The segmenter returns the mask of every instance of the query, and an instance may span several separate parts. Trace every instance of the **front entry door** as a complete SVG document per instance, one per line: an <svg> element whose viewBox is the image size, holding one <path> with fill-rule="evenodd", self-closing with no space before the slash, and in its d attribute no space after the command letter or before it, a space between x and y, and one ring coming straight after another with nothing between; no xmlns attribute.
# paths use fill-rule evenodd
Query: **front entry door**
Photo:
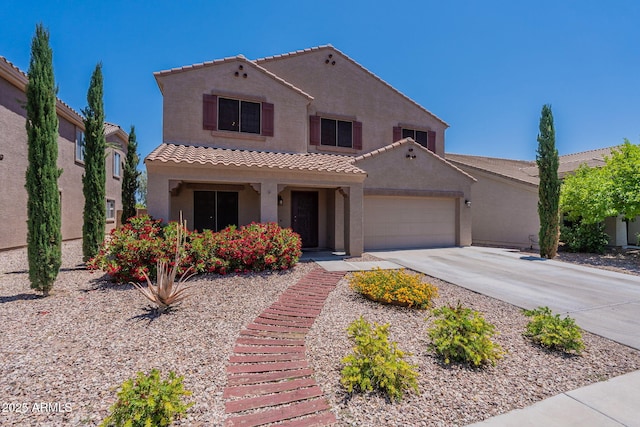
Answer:
<svg viewBox="0 0 640 427"><path fill-rule="evenodd" d="M303 248L311 248L318 247L318 192L306 191L291 191L292 203L292 211L291 215L292 221L292 229L301 236Z"/></svg>
<svg viewBox="0 0 640 427"><path fill-rule="evenodd" d="M209 191L194 191L194 228L200 231L207 229L215 231L219 231L229 225L238 225L238 192Z"/></svg>

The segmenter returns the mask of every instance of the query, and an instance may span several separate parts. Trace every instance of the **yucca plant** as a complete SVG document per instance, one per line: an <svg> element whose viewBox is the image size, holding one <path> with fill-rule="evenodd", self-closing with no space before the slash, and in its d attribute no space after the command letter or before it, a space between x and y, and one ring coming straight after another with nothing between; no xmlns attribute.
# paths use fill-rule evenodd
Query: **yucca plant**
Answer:
<svg viewBox="0 0 640 427"><path fill-rule="evenodd" d="M138 283L131 282L147 299L156 304L159 312L163 313L168 310L171 306L183 300L190 295L186 291L191 287L185 287L184 283L196 274L192 266L187 269L176 283L176 277L181 264L182 254L186 240L184 232L186 228L186 221L183 221L181 214L180 221L176 226L176 248L173 263L171 264L164 260L157 260L157 274L156 285L153 284L147 273L143 271L143 274L147 282L147 288Z"/></svg>

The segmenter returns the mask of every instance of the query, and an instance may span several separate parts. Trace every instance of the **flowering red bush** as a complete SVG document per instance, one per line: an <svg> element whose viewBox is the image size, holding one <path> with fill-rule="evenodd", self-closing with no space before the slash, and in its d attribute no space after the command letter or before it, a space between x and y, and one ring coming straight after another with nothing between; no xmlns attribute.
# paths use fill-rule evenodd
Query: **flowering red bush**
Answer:
<svg viewBox="0 0 640 427"><path fill-rule="evenodd" d="M212 272L223 274L230 272L241 272L288 269L297 263L301 253L301 238L290 229L284 229L273 223L260 224L253 223L239 228L232 226L217 233L206 230L201 233L184 231L186 237L179 274L191 266L198 272ZM165 260L171 264L176 249L176 230L180 225L174 222L162 227L160 220L154 220L147 216L133 218L125 225L112 231L110 237L103 243L97 256L87 264L90 269L106 271L116 282L144 281L143 271L151 277L155 276L155 267L158 260Z"/></svg>

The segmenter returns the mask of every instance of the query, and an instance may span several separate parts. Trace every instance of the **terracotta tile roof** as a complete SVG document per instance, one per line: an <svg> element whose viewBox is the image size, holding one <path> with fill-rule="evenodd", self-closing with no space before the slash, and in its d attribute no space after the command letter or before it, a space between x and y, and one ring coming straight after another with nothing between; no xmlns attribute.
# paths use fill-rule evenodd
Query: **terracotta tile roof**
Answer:
<svg viewBox="0 0 640 427"><path fill-rule="evenodd" d="M535 161L528 161L455 154L447 154L446 158L454 163L484 171L511 179L535 185L539 182L537 165ZM603 148L559 156L559 161L558 174L560 178L576 170L580 165L585 164L591 167L599 167L605 165L604 156L610 156L612 151L615 147L606 147Z"/></svg>
<svg viewBox="0 0 640 427"><path fill-rule="evenodd" d="M257 64L255 61L250 61L243 55L238 55L234 57L230 57L184 66L162 71L154 72L154 77L156 78L166 75L189 71L191 70L213 66L228 62L241 61L245 63L275 80L292 90L309 99L313 99L313 97L297 87L288 82L266 69Z"/></svg>
<svg viewBox="0 0 640 427"><path fill-rule="evenodd" d="M125 137L128 137L128 133L123 130L119 125L112 123L108 122L104 122L104 132L105 136L109 136L110 135L118 132L122 132Z"/></svg>
<svg viewBox="0 0 640 427"><path fill-rule="evenodd" d="M487 172L498 176L532 185L538 185L537 168L535 161L526 161L468 155L452 154L447 153L445 157L448 161L460 166ZM535 170L535 176L531 172L532 166Z"/></svg>
<svg viewBox="0 0 640 427"><path fill-rule="evenodd" d="M465 175L476 182L475 178L454 164L439 156L416 142L411 138L405 138L388 145L372 151L363 154L353 158L353 163L357 163L359 161L376 156L387 151L390 151L402 146L409 144L418 149L422 150L452 168Z"/></svg>
<svg viewBox="0 0 640 427"><path fill-rule="evenodd" d="M450 126L446 122L424 107L401 92L378 76L370 71L360 64L330 44L300 50L282 54L265 57L254 60L253 62L259 64L277 60L321 50L330 49L336 52L382 83L433 117L448 127Z"/></svg>
<svg viewBox="0 0 640 427"><path fill-rule="evenodd" d="M287 169L349 174L366 174L366 172L353 164L354 157L319 153L286 153L258 151L226 149L209 147L163 143L146 157L145 162L152 162L220 165L240 167L244 166L271 169Z"/></svg>

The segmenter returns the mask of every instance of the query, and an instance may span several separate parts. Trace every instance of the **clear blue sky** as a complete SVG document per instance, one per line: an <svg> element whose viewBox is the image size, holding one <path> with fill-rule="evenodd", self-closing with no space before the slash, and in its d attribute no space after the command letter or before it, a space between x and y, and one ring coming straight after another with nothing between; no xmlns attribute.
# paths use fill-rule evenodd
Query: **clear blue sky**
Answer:
<svg viewBox="0 0 640 427"><path fill-rule="evenodd" d="M0 10L0 54L26 72L28 68L31 39L39 21L49 29L54 55L54 70L60 98L78 111L86 106L86 94L91 74L98 60L104 64L106 119L127 129L135 124L142 157L162 142L162 98L152 72L239 54L252 59L329 43L450 124L446 134L447 152L534 160L540 111L543 104L552 103L558 151L562 154L620 144L625 137L636 143L640 142L640 0L544 0L530 1L498 0L332 1L200 1L97 1L3 0Z"/></svg>

